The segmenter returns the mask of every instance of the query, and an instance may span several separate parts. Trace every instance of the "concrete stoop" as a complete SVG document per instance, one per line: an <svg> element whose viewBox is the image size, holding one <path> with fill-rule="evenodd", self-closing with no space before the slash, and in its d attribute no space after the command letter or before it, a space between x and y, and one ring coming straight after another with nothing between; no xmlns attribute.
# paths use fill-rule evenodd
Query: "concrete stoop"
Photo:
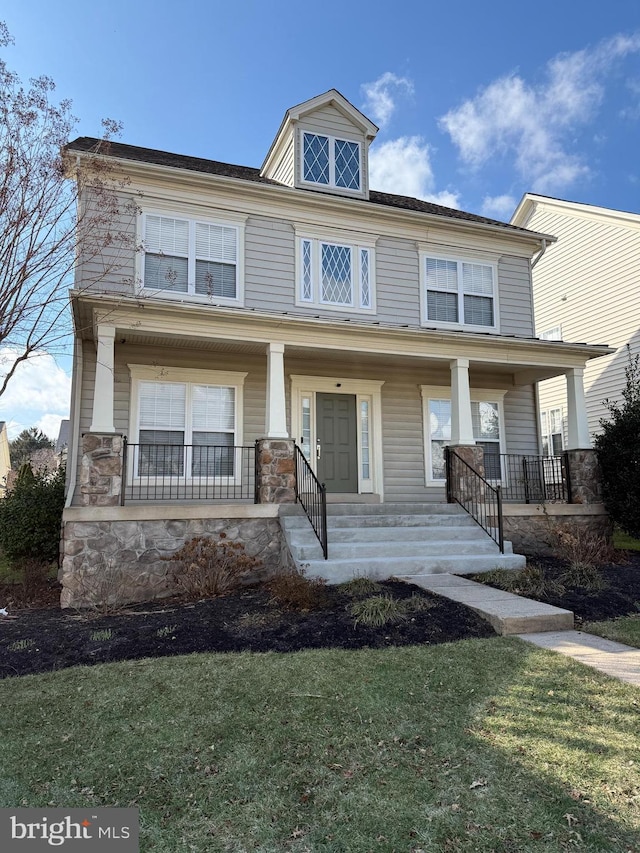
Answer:
<svg viewBox="0 0 640 853"><path fill-rule="evenodd" d="M465 578L452 575L405 575L401 579L434 593L467 606L489 622L497 633L503 635L520 635L573 630L574 624L574 614L570 611L490 587Z"/></svg>
<svg viewBox="0 0 640 853"><path fill-rule="evenodd" d="M279 518L294 561L311 577L322 577L330 583L339 583L361 576L381 580L400 575L428 575L442 573L468 574L498 568L518 569L525 566L525 558L512 552L511 543L505 543L505 553L501 554L497 545L459 506L447 504L352 504L342 503L327 505L328 544L328 559L324 561L318 540L300 506L283 505Z"/></svg>

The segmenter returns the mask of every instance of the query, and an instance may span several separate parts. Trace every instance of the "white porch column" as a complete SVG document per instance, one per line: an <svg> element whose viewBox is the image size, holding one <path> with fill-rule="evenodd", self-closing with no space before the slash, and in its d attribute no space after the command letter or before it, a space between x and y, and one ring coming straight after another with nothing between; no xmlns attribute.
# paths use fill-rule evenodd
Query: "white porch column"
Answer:
<svg viewBox="0 0 640 853"><path fill-rule="evenodd" d="M451 378L451 445L475 445L473 434L469 379L469 359L459 358L450 362Z"/></svg>
<svg viewBox="0 0 640 853"><path fill-rule="evenodd" d="M267 389L266 412L266 438L289 438L286 424L285 384L284 367L284 343L269 343L267 349Z"/></svg>
<svg viewBox="0 0 640 853"><path fill-rule="evenodd" d="M567 405L568 449L590 449L592 445L588 425L583 380L584 368L573 368L566 373L567 391Z"/></svg>
<svg viewBox="0 0 640 853"><path fill-rule="evenodd" d="M92 420L89 432L96 433L115 433L114 420L114 351L115 327L107 325L97 325L97 355Z"/></svg>

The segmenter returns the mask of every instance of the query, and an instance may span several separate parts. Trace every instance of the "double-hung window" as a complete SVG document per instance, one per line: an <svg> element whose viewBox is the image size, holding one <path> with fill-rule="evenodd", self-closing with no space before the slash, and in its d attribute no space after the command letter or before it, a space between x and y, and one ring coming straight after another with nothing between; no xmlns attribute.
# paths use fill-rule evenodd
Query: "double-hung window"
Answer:
<svg viewBox="0 0 640 853"><path fill-rule="evenodd" d="M298 278L297 303L328 307L345 310L374 311L374 255L373 246L353 245L302 236L299 241L299 274Z"/></svg>
<svg viewBox="0 0 640 853"><path fill-rule="evenodd" d="M495 329L497 325L496 288L496 267L492 264L433 256L426 254L421 257L422 269L423 324L488 328Z"/></svg>
<svg viewBox="0 0 640 853"><path fill-rule="evenodd" d="M563 449L563 420L561 408L553 408L542 412L541 411L542 441L543 456L556 456L561 454Z"/></svg>
<svg viewBox="0 0 640 853"><path fill-rule="evenodd" d="M473 433L476 444L483 448L485 475L489 480L499 480L501 476L500 454L503 434L502 400L504 395L503 391L492 392L472 390L471 410ZM451 436L451 400L443 388L422 386L425 433L425 455L428 481L440 481L446 478L444 448L450 444Z"/></svg>
<svg viewBox="0 0 640 853"><path fill-rule="evenodd" d="M361 179L361 147L359 142L304 131L302 135L302 182L328 188L360 192L362 188Z"/></svg>
<svg viewBox="0 0 640 853"><path fill-rule="evenodd" d="M203 298L222 304L236 304L242 299L242 266L241 261L242 229L239 224L207 221L148 212L142 215L143 230L142 285L145 291L149 291Z"/></svg>
<svg viewBox="0 0 640 853"><path fill-rule="evenodd" d="M215 371L188 371L177 369L159 369L132 365L130 369L133 381L134 395L133 419L130 430L135 448L133 477L188 478L233 478L235 474L235 447L241 444L242 387L245 374L219 373Z"/></svg>

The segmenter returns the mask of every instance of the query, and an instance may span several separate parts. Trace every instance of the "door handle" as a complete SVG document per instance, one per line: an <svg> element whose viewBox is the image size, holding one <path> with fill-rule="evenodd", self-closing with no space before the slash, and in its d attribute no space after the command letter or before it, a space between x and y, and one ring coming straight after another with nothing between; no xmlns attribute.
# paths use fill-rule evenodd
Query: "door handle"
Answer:
<svg viewBox="0 0 640 853"><path fill-rule="evenodd" d="M319 440L317 440L316 445L316 456L317 460L320 460L321 456L321 444Z"/></svg>

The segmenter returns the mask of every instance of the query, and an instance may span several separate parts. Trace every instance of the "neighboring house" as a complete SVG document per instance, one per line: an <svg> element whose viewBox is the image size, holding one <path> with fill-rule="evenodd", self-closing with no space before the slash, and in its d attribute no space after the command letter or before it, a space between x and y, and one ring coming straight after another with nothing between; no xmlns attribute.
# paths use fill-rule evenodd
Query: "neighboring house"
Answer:
<svg viewBox="0 0 640 853"><path fill-rule="evenodd" d="M69 440L69 431L70 423L69 419L62 419L60 425L59 431L55 446L55 453L59 465L66 464Z"/></svg>
<svg viewBox="0 0 640 853"><path fill-rule="evenodd" d="M589 432L594 435L599 429L600 419L609 417L605 400L621 402L628 356L640 353L640 215L526 193L511 219L513 225L554 234L559 240L548 247L532 271L536 332L541 339L604 342L616 350L610 354L587 364L584 379ZM539 397L544 452L557 453L567 446L567 421L566 390L562 379L554 378L539 384Z"/></svg>
<svg viewBox="0 0 640 853"><path fill-rule="evenodd" d="M11 467L9 441L7 431L6 422L0 420L0 498L6 493L7 480Z"/></svg>
<svg viewBox="0 0 640 853"><path fill-rule="evenodd" d="M117 272L89 285L80 262L73 295L76 347L69 455L68 522L212 518L236 498L253 500L253 443L263 439L276 444L258 463L261 502L288 500L293 493L259 471L293 439L332 498L420 504L445 501L444 445L481 447L490 476L500 476L499 454L537 454L540 447L535 382L554 376L566 377L565 404L570 417L569 448L585 448L586 436L581 380L585 362L606 352L606 348L535 338L530 263L554 240L552 236L413 198L370 190L367 154L378 128L334 89L288 110L260 170L112 142L104 154L127 177L125 189L141 208L130 236L139 249L124 256ZM122 484L117 466L92 468L92 454L119 454L119 434L128 440ZM99 141L81 136L67 146L72 159L92 156ZM76 549L68 567L85 565Z"/></svg>

